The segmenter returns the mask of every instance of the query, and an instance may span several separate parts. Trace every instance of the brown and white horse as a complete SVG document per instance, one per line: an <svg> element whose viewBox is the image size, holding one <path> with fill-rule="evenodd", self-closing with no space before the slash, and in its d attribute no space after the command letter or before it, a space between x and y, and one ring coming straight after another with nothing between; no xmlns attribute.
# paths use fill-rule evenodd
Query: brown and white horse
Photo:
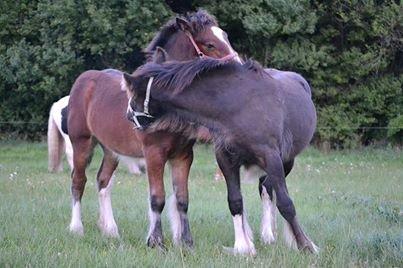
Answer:
<svg viewBox="0 0 403 268"><path fill-rule="evenodd" d="M67 108L69 100L69 96L65 96L52 104L49 114L47 138L48 150L48 170L51 172L61 172L63 169L63 151L65 152L66 158L71 171L73 170L73 150L67 130ZM120 159L127 167L130 173L136 175L141 175L145 170L145 162L144 158L134 159L122 157ZM121 71L107 69L102 71L121 76Z"/></svg>
<svg viewBox="0 0 403 268"><path fill-rule="evenodd" d="M128 100L126 93L120 90L121 79L104 72L91 70L85 72L78 77L73 86L70 95L68 121L68 129L74 152L74 170L72 174L72 216L70 226L70 231L82 235L84 231L81 219L81 200L87 178L85 173L86 167L90 160L95 144L101 144L104 154L102 164L97 175L100 211L99 220L99 228L104 235L115 237L119 236L118 228L113 215L111 201L112 178L120 157L145 157L149 182L149 215L150 225L147 243L150 247L163 247L163 236L160 216L165 204L165 194L163 178L164 168L167 161L171 165L174 194L172 199L171 222L174 242L192 246L193 242L187 217L188 203L188 177L193 158L192 148L196 140L187 138L179 134L174 134L163 131L149 133L133 130L133 126L126 118L126 112ZM153 54L157 47L161 47L166 50L172 59L180 61L201 57L221 58L225 60L240 60L228 41L226 33L218 27L216 20L205 11L199 11L168 22L161 30L145 50L149 55Z"/></svg>

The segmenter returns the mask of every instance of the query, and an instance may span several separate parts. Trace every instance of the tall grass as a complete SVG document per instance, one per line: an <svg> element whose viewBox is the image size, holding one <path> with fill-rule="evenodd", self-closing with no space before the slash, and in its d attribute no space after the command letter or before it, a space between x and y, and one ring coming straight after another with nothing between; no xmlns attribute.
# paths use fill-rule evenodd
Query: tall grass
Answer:
<svg viewBox="0 0 403 268"><path fill-rule="evenodd" d="M314 256L293 251L285 247L280 232L277 244L266 246L260 242L259 233L261 206L256 183L241 185L255 239L258 256L253 258L230 256L222 250L222 246L233 246L234 237L231 217L227 206L225 182L213 180L215 164L211 147L197 146L190 181L190 202L189 215L195 246L193 253L172 246L168 223L164 212L163 226L168 250L164 253L147 248L145 241L147 230L147 181L145 176L136 177L129 174L123 166L118 169L112 196L114 211L121 237L120 239L107 239L102 237L97 227L98 205L95 178L100 161L100 152L96 154L88 173L88 180L82 203L85 235L81 238L71 235L67 228L70 218L70 176L67 170L59 174L47 173L46 145L42 143L1 143L0 148L0 267L29 266L51 267L60 266L111 266L122 267L163 266L167 267L218 266L304 267L311 266L327 267L366 266L403 267L403 157L401 151L368 149L361 151L343 151L324 154L311 149L298 158L295 167L287 179L290 192L296 206L298 216L306 232L321 249L320 255ZM167 195L172 192L168 169L165 182Z"/></svg>

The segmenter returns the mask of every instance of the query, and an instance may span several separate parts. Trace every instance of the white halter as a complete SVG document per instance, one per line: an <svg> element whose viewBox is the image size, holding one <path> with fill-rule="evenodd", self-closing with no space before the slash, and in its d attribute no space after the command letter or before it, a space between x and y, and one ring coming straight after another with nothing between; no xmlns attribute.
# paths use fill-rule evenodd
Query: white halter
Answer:
<svg viewBox="0 0 403 268"><path fill-rule="evenodd" d="M149 105L151 88L154 78L155 77L150 77L150 78L147 85L146 96L144 102L144 112L140 112L133 110L130 104L132 99L132 98L129 99L128 104L127 113L131 112L129 113L132 115L132 119L135 125L135 128L140 129L142 129L143 128L138 120L137 116L138 117L145 117L152 118L154 117L150 114L149 113Z"/></svg>

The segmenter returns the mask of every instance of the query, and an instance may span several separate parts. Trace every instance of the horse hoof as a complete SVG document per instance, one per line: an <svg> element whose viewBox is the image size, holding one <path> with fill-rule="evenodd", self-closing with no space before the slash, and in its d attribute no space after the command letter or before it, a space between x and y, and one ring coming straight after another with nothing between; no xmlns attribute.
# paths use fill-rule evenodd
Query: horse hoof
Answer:
<svg viewBox="0 0 403 268"><path fill-rule="evenodd" d="M110 225L108 226L99 226L101 232L103 236L111 238L120 238L117 226Z"/></svg>
<svg viewBox="0 0 403 268"><path fill-rule="evenodd" d="M194 253L194 246L193 241L192 239L188 240L190 239L182 239L182 240L179 244L175 244L182 248L186 251L192 253Z"/></svg>
<svg viewBox="0 0 403 268"><path fill-rule="evenodd" d="M151 248L157 248L163 251L166 251L166 247L164 246L163 239L162 237L158 237L150 236L147 240L147 246Z"/></svg>
<svg viewBox="0 0 403 268"><path fill-rule="evenodd" d="M98 226L103 236L111 238L119 238L119 235L118 228L114 220L112 222L106 223L104 220L100 219L98 221Z"/></svg>
<svg viewBox="0 0 403 268"><path fill-rule="evenodd" d="M302 251L307 252L313 254L319 254L320 248L317 246L311 241L309 241L302 249Z"/></svg>
<svg viewBox="0 0 403 268"><path fill-rule="evenodd" d="M235 248L223 247L224 252L225 252L232 255L252 256L252 257L256 256L256 251L254 247L250 248Z"/></svg>
<svg viewBox="0 0 403 268"><path fill-rule="evenodd" d="M267 229L263 229L261 235L261 239L263 243L263 244L267 245L272 244L274 244L276 240L274 233L271 230Z"/></svg>
<svg viewBox="0 0 403 268"><path fill-rule="evenodd" d="M69 229L70 233L75 234L73 235L83 236L84 234L84 229L82 224L70 224Z"/></svg>

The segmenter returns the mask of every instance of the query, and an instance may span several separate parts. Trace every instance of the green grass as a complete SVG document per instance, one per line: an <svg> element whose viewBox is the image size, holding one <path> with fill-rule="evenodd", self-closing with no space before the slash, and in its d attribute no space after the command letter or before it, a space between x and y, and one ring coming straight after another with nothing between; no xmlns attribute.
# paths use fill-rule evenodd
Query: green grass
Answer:
<svg viewBox="0 0 403 268"><path fill-rule="evenodd" d="M287 180L300 220L306 232L321 249L319 257L293 251L285 247L281 235L275 245L265 246L259 240L259 231L261 207L256 184L243 184L242 188L250 222L255 236L255 243L258 255L254 258L236 257L227 254L223 251L222 246L233 246L234 238L231 216L227 207L225 182L213 180L215 165L211 147L197 146L190 182L190 202L189 217L195 245L193 254L172 246L169 227L165 211L163 225L168 251L164 253L147 248L145 241L147 230L147 181L145 176L135 177L128 174L124 167L119 168L112 195L114 211L121 237L120 239L107 239L102 237L96 225L98 212L98 201L95 184L96 172L100 162L100 152L96 154L88 173L88 181L82 204L83 219L85 234L83 239L70 235L67 228L70 218L70 180L68 171L58 174L47 173L47 158L46 145L42 143L0 143L0 267L29 266L51 267L68 266L129 266L134 267L165 266L169 267L218 266L303 267L313 266L318 267L374 266L391 267L403 267L403 157L401 151L366 149L362 151L344 151L325 154L310 149L297 159L296 165ZM167 196L171 191L170 180L167 172L166 186Z"/></svg>

